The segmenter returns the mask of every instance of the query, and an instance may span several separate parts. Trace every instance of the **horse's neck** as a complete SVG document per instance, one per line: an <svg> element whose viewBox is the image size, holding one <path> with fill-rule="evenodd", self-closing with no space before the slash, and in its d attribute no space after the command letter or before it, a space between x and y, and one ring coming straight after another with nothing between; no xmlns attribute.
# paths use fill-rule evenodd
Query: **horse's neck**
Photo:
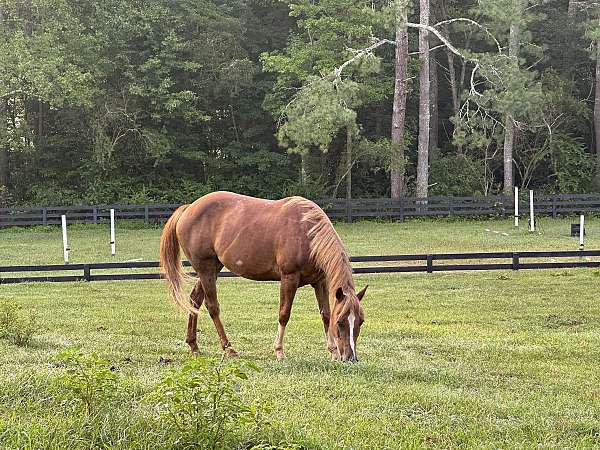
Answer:
<svg viewBox="0 0 600 450"><path fill-rule="evenodd" d="M352 269L346 256L344 256L340 263L330 268L329 273L325 273L326 282L330 295L335 295L336 290L340 287L345 291L348 289L354 289L352 274ZM347 255L343 246L338 254L343 255Z"/></svg>

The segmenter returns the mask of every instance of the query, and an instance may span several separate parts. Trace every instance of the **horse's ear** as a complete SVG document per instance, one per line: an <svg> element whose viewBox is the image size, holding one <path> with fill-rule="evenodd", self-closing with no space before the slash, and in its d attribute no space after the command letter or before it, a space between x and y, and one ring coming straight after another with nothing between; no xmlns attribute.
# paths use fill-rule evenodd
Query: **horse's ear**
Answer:
<svg viewBox="0 0 600 450"><path fill-rule="evenodd" d="M335 296L337 301L341 301L343 300L345 296L344 295L343 290L340 286L336 291Z"/></svg>
<svg viewBox="0 0 600 450"><path fill-rule="evenodd" d="M357 297L359 301L361 301L368 287L368 285L366 285L361 291L357 293Z"/></svg>

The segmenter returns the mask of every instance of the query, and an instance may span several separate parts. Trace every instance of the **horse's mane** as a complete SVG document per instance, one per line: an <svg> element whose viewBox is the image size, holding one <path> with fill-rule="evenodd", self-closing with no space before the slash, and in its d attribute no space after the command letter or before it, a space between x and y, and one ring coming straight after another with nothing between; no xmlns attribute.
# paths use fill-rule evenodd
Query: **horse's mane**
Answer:
<svg viewBox="0 0 600 450"><path fill-rule="evenodd" d="M328 217L318 205L311 201L301 197L292 197L284 204L299 206L302 210L302 222L306 222L310 227L308 231L310 253L310 257L316 267L322 270L326 277L330 294L335 293L336 288L341 287L345 291L350 287L354 292L354 287L350 262L348 255L340 238Z"/></svg>

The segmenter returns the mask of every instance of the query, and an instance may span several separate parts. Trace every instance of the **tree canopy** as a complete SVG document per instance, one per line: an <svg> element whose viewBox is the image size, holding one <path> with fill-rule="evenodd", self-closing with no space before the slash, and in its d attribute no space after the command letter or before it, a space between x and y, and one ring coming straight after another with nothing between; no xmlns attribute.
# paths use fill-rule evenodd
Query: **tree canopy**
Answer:
<svg viewBox="0 0 600 450"><path fill-rule="evenodd" d="M600 190L600 108L597 58L600 39L600 7L594 2L555 0L429 0L426 25L418 1L401 0L0 0L0 205L190 201L207 192L220 189L273 198L289 195L376 197L392 195L389 172L400 169L403 195L415 195L419 172L429 194L463 195L501 193L516 185L549 192L587 192ZM404 107L400 141L392 139L394 104ZM429 71L423 71L423 44L419 55L419 28L428 39ZM408 42L406 58L400 58L396 48L405 29ZM405 105L393 101L404 95Z"/></svg>

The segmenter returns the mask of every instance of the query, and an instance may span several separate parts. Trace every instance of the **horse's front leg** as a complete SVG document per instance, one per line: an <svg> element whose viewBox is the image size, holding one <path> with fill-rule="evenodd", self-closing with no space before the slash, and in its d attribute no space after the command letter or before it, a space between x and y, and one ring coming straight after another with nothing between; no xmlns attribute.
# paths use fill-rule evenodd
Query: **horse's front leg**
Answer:
<svg viewBox="0 0 600 450"><path fill-rule="evenodd" d="M273 346L277 360L281 361L285 358L283 342L284 338L285 328L288 323L294 298L299 285L300 277L300 273L290 274L282 275L280 286L280 296L279 319L278 333Z"/></svg>
<svg viewBox="0 0 600 450"><path fill-rule="evenodd" d="M325 280L312 285L313 286L324 328L325 340L327 349L333 354L337 349L335 344L329 333L330 317L330 307L327 286Z"/></svg>

